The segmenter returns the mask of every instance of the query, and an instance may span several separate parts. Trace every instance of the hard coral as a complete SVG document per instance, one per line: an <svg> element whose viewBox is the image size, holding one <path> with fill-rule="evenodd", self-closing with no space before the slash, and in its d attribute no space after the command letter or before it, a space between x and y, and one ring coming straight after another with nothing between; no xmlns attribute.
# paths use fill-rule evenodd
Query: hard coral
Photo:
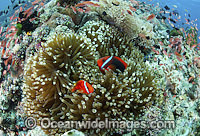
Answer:
<svg viewBox="0 0 200 136"><path fill-rule="evenodd" d="M0 120L1 118L0 125L0 129L2 129L5 131L11 131L11 130L16 132L18 131L16 127L18 125L22 122L22 118L20 116L16 115L16 108L18 104L21 100L22 99L21 94L22 96L22 91L21 87L20 87L22 83L22 79L20 78L16 79L9 77L1 83L0 92ZM19 126L20 128L25 126Z"/></svg>
<svg viewBox="0 0 200 136"><path fill-rule="evenodd" d="M153 27L154 26L145 20L142 20L141 17L134 12L131 11L129 7L131 4L126 1L118 0L101 0L99 1L100 7L94 8L92 9L97 12L101 17L104 20L108 23L115 26L116 27L121 31L131 40L138 37L138 34L142 33L143 34L146 36L148 36L151 38L154 36Z"/></svg>
<svg viewBox="0 0 200 136"><path fill-rule="evenodd" d="M58 1L61 5L65 4L66 5L74 5L78 3L79 2L81 1L79 0L58 0Z"/></svg>

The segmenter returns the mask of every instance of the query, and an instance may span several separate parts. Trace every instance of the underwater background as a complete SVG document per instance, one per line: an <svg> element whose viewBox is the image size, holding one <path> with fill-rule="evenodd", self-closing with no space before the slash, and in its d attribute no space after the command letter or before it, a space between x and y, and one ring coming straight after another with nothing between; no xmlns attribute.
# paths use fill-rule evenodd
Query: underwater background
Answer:
<svg viewBox="0 0 200 136"><path fill-rule="evenodd" d="M0 0L0 123L0 136L82 136L200 136L200 37L199 33L200 25L200 1L196 0L93 0L7 0ZM66 121L103 121L107 120L131 123L112 128L88 127L67 126ZM61 122L61 126L45 127L41 123L43 119L56 122ZM131 124L138 121L140 124L139 129ZM156 127L151 127L151 122L157 122ZM141 121L146 121L146 127L142 126ZM172 126L164 123L172 121Z"/></svg>
<svg viewBox="0 0 200 136"><path fill-rule="evenodd" d="M192 20L198 19L199 20L200 18L199 13L200 5L200 1L198 0L172 0L174 1L170 0L142 0L140 1L146 2L152 4L160 3L158 4L162 7L163 7L167 5L170 8L178 11L178 12L182 17L186 16L184 17L189 18ZM7 6L14 5L19 3L18 0L0 0L1 4L0 8L0 12L2 10L6 10L7 8ZM200 21L197 21L196 24L198 25L198 29L200 26ZM192 16L188 17L188 15L189 14ZM27 0L23 0L26 1L27 1ZM2 18L1 21L3 20ZM30 2L31 0L29 0ZM31 1L35 1L33 0ZM183 21L185 21L184 19ZM181 26L181 23L180 24Z"/></svg>

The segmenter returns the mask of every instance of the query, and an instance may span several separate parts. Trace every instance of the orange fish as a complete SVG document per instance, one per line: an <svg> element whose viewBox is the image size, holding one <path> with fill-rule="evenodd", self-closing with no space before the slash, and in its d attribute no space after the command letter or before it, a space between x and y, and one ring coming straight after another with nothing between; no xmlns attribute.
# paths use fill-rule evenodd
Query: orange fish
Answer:
<svg viewBox="0 0 200 136"><path fill-rule="evenodd" d="M33 6L39 3L39 0L36 0L33 2L32 3Z"/></svg>
<svg viewBox="0 0 200 136"><path fill-rule="evenodd" d="M42 2L39 4L42 6L44 6L44 3Z"/></svg>
<svg viewBox="0 0 200 136"><path fill-rule="evenodd" d="M121 58L114 56L107 56L102 58L101 57L98 61L97 59L97 63L99 67L99 69L100 69L102 73L104 73L104 69L107 70L112 69L110 70L116 71L116 69L119 69L122 73L127 67L127 63L124 62Z"/></svg>
<svg viewBox="0 0 200 136"><path fill-rule="evenodd" d="M147 40L145 35L141 33L139 33L138 36L145 40Z"/></svg>
<svg viewBox="0 0 200 136"><path fill-rule="evenodd" d="M175 51L175 53L174 51L175 55L181 58L182 56L182 55Z"/></svg>
<svg viewBox="0 0 200 136"><path fill-rule="evenodd" d="M167 55L167 52L164 50L163 49L163 54L166 55Z"/></svg>
<svg viewBox="0 0 200 136"><path fill-rule="evenodd" d="M130 0L132 3L138 6L139 6L139 5L138 1L134 0Z"/></svg>
<svg viewBox="0 0 200 136"><path fill-rule="evenodd" d="M3 72L3 76L6 75L7 71L5 69Z"/></svg>
<svg viewBox="0 0 200 136"><path fill-rule="evenodd" d="M94 7L100 7L100 5L96 3L94 3L90 1L84 1L84 2L76 4L75 7L83 7L89 5L93 6Z"/></svg>
<svg viewBox="0 0 200 136"><path fill-rule="evenodd" d="M132 12L129 10L127 10L127 13L131 15L132 16L133 16Z"/></svg>
<svg viewBox="0 0 200 136"><path fill-rule="evenodd" d="M5 48L3 48L2 52L2 56L0 57L3 57L5 52Z"/></svg>
<svg viewBox="0 0 200 136"><path fill-rule="evenodd" d="M188 80L189 82L193 79L195 78L191 76Z"/></svg>
<svg viewBox="0 0 200 136"><path fill-rule="evenodd" d="M1 25L0 31L0 35L2 33L3 27Z"/></svg>
<svg viewBox="0 0 200 136"><path fill-rule="evenodd" d="M7 68L7 71L11 70L10 69L10 63Z"/></svg>
<svg viewBox="0 0 200 136"><path fill-rule="evenodd" d="M81 2L86 5L90 5L95 7L99 7L100 5L96 3L94 3L90 1L83 1L85 2Z"/></svg>
<svg viewBox="0 0 200 136"><path fill-rule="evenodd" d="M85 11L81 8L78 8L77 11L83 13Z"/></svg>
<svg viewBox="0 0 200 136"><path fill-rule="evenodd" d="M22 12L23 8L21 6L20 8L20 12Z"/></svg>
<svg viewBox="0 0 200 136"><path fill-rule="evenodd" d="M83 7L87 5L83 3L79 3L74 6L76 7Z"/></svg>
<svg viewBox="0 0 200 136"><path fill-rule="evenodd" d="M194 48L198 45L195 44L190 47L193 48Z"/></svg>
<svg viewBox="0 0 200 136"><path fill-rule="evenodd" d="M29 13L33 11L31 10L35 7L30 7L30 8L23 12L24 16Z"/></svg>
<svg viewBox="0 0 200 136"><path fill-rule="evenodd" d="M13 58L11 66L12 64L12 67L15 63L15 58L14 60Z"/></svg>
<svg viewBox="0 0 200 136"><path fill-rule="evenodd" d="M81 93L89 94L94 92L94 88L91 86L93 85L91 85L87 82L83 80L79 80L75 85L74 87L71 91L73 92L77 90Z"/></svg>
<svg viewBox="0 0 200 136"><path fill-rule="evenodd" d="M151 20L156 17L155 16L154 14L150 14L152 15L148 16L147 21L150 20Z"/></svg>
<svg viewBox="0 0 200 136"><path fill-rule="evenodd" d="M129 5L130 10L132 11L136 11L137 10L133 7Z"/></svg>

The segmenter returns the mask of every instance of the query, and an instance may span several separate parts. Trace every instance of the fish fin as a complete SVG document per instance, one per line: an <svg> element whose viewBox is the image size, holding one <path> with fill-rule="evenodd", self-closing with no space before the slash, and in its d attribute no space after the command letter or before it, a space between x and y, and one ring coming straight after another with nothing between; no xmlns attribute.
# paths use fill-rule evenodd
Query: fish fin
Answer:
<svg viewBox="0 0 200 136"><path fill-rule="evenodd" d="M107 67L107 69L111 69L112 71L116 71L116 66L112 64L111 65Z"/></svg>

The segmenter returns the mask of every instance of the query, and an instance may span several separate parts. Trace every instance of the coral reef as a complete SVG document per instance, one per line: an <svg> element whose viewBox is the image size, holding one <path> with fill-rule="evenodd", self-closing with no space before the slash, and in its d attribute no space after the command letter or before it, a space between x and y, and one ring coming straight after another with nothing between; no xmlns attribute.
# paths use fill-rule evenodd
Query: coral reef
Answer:
<svg viewBox="0 0 200 136"><path fill-rule="evenodd" d="M9 19L11 24L3 24L0 28L0 45L1 49L0 68L0 131L3 135L86 135L121 135L129 133L128 135L199 135L200 121L200 56L198 40L198 30L195 25L187 28L177 28L176 20L179 21L180 17L176 12L170 11L166 11L158 5L153 6L146 3L133 0L128 1L120 0L96 0L92 1L68 0L57 0L39 1L37 0L26 5L22 4ZM176 128L159 130L154 128L149 128L133 130L129 128L118 128L102 129L98 128L94 129L90 128L73 126L58 128L51 127L47 128L42 128L40 122L43 118L47 118L53 121L104 121L107 119L111 121L128 121L143 120L147 121L172 120L176 123ZM106 56L116 56L122 59L128 65L123 72L117 69L116 71L109 70L102 73L97 64L97 60ZM87 94L82 93L78 91L71 92L78 80L83 80L89 83L94 88L94 92ZM37 127L31 131L25 124L24 119L28 117L34 117L37 121Z"/></svg>
<svg viewBox="0 0 200 136"><path fill-rule="evenodd" d="M85 136L83 133L76 130L71 130L67 132L62 135L63 136Z"/></svg>
<svg viewBox="0 0 200 136"><path fill-rule="evenodd" d="M115 26L116 27L121 31L131 40L137 38L139 34L142 34L150 38L150 39L154 37L153 26L152 24L142 19L134 12L130 10L129 5L131 5L130 3L122 0L100 0L99 3L101 5L100 8L95 8L94 11L98 12L98 13L102 18L104 20L108 23ZM117 5L114 3L118 3ZM131 13L131 14L129 13L130 11Z"/></svg>
<svg viewBox="0 0 200 136"><path fill-rule="evenodd" d="M0 114L1 120L0 125L1 123L1 129L5 131L6 132L12 131L17 132L19 131L16 126L18 126L21 130L24 125L23 120L21 116L17 115L17 111L16 110L18 105L22 98L22 90L21 88L22 80L21 78L17 79L13 79L9 78L8 79L4 81L1 85L0 90L0 97L1 95L0 104Z"/></svg>
<svg viewBox="0 0 200 136"><path fill-rule="evenodd" d="M56 0L62 5L71 5L69 6L74 5L80 2L80 0Z"/></svg>

